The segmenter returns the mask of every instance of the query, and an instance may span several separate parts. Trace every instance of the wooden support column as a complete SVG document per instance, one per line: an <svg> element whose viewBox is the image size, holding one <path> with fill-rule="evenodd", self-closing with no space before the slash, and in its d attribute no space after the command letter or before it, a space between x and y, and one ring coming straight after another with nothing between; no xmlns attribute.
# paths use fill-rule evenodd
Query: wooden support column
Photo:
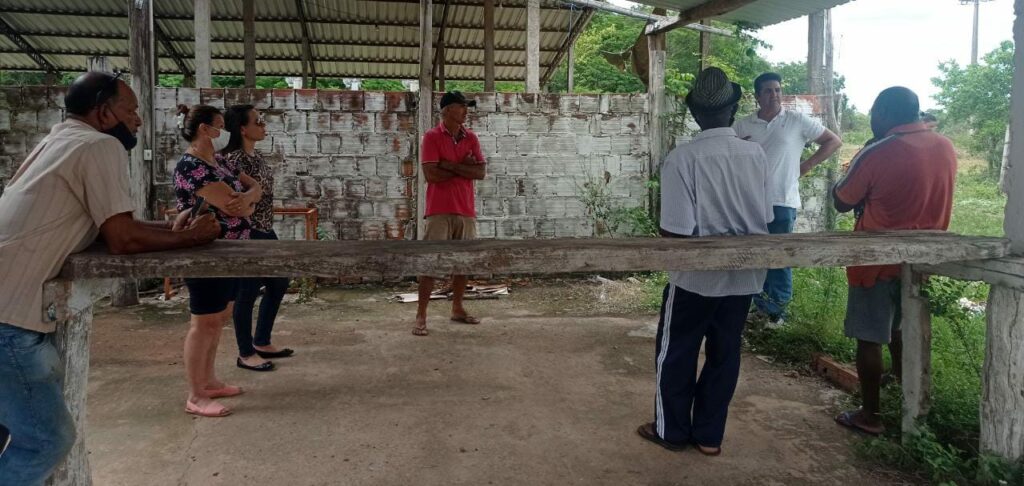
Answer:
<svg viewBox="0 0 1024 486"><path fill-rule="evenodd" d="M317 82L317 78L310 40L310 34L303 0L295 0L296 8L299 15L302 37L302 88L316 87Z"/></svg>
<svg viewBox="0 0 1024 486"><path fill-rule="evenodd" d="M156 60L153 6L152 0L129 0L129 60L131 75L131 86L138 100L138 110L142 123L137 133L138 142L129 155L129 179L130 191L135 207L134 215L136 219L144 220L152 219L151 208L152 174L152 156L155 138L154 127L155 114L154 105L156 78ZM139 304L137 281L133 279L124 279L115 284L111 290L111 304L117 308Z"/></svg>
<svg viewBox="0 0 1024 486"><path fill-rule="evenodd" d="M540 0L527 0L527 20L526 67L525 91L528 93L535 93L540 92Z"/></svg>
<svg viewBox="0 0 1024 486"><path fill-rule="evenodd" d="M921 294L922 274L913 271L911 265L904 264L902 268L901 282L902 318L901 324L903 341L902 374L901 378L903 395L902 420L903 441L908 441L917 430L917 420L927 415L931 401L931 324L929 304L927 298Z"/></svg>
<svg viewBox="0 0 1024 486"><path fill-rule="evenodd" d="M87 71L94 71L111 73L112 71L109 61L109 58L105 56L89 56L87 59Z"/></svg>
<svg viewBox="0 0 1024 486"><path fill-rule="evenodd" d="M710 53L711 33L706 31L700 31L699 37L700 63L700 69L702 70L708 67ZM701 20L699 24L707 26L711 24L709 20Z"/></svg>
<svg viewBox="0 0 1024 486"><path fill-rule="evenodd" d="M110 287L111 280L57 280L48 282L44 285L44 305L48 308L39 310L50 320L57 322L56 345L63 367L64 374L63 387L65 400L75 424L76 440L71 452L57 468L47 482L47 486L91 486L91 473L85 441L86 437L86 404L89 364L89 338L92 325L93 302L104 295Z"/></svg>
<svg viewBox="0 0 1024 486"><path fill-rule="evenodd" d="M245 88L256 88L256 65L255 32L255 0L243 0L243 12L244 64Z"/></svg>
<svg viewBox="0 0 1024 486"><path fill-rule="evenodd" d="M195 71L195 84L197 88L212 88L211 45L211 0L194 0L195 57L194 61Z"/></svg>
<svg viewBox="0 0 1024 486"><path fill-rule="evenodd" d="M992 285L987 306L987 328L985 361L983 374L980 434L980 449L1014 461L1024 457L1024 362L1024 292L1003 286ZM1005 235L1011 240L1011 252L1016 256L1024 255L1024 213L1020 209L1024 202L1024 116L1010 116L1010 152L1005 181L1008 198L1004 220ZM1024 50L1018 49L1014 54L1014 70L1010 113L1022 113L1024 109ZM1024 41L1024 0L1015 0L1014 42L1019 45Z"/></svg>
<svg viewBox="0 0 1024 486"><path fill-rule="evenodd" d="M665 132L664 117L666 113L665 84L666 56L666 34L662 33L648 36L649 64L648 76L649 120L650 156L648 171L648 178L653 178L660 175L660 168L667 151L667 140L668 136ZM655 196L654 191L649 191L648 206L652 214L656 216L660 210L660 201Z"/></svg>
<svg viewBox="0 0 1024 486"><path fill-rule="evenodd" d="M421 146L423 137L433 124L432 110L433 106L433 82L431 74L432 44L433 35L432 0L420 0L419 30L420 52L419 92L417 107L417 123L420 146ZM418 166L417 173L417 202L416 206L417 216L417 239L423 240L425 233L424 223L426 183L422 169Z"/></svg>
<svg viewBox="0 0 1024 486"><path fill-rule="evenodd" d="M824 64L825 38L825 19L824 10L808 15L808 46L807 69L807 82L808 90L812 93L820 96L824 91L824 78L823 74Z"/></svg>
<svg viewBox="0 0 1024 486"><path fill-rule="evenodd" d="M494 0L484 0L484 92L492 92L496 91L495 87L494 54Z"/></svg>
<svg viewBox="0 0 1024 486"><path fill-rule="evenodd" d="M445 91L445 44L446 30L449 14L450 0L444 0L444 6L442 11L441 24L439 28L436 44L434 46L433 69L433 78L437 80L437 89L440 93Z"/></svg>

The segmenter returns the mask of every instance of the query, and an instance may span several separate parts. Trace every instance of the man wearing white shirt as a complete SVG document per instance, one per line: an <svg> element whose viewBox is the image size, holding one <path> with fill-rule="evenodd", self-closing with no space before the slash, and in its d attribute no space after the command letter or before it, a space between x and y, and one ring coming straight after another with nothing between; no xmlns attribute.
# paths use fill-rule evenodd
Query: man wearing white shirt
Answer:
<svg viewBox="0 0 1024 486"><path fill-rule="evenodd" d="M799 178L827 159L841 147L842 142L838 136L826 128L818 121L799 112L784 109L781 104L782 92L782 79L780 75L768 72L758 76L754 81L755 96L759 109L756 113L737 121L733 127L738 137L760 144L766 153L769 164L769 193L773 207L774 219L768 228L771 234L789 233L793 231L797 211L801 206L799 187ZM769 328L782 326L786 308L792 297L792 274L790 268L768 270L762 293L754 298L757 313L766 321ZM805 160L801 160L805 145L812 141L820 146L818 150Z"/></svg>

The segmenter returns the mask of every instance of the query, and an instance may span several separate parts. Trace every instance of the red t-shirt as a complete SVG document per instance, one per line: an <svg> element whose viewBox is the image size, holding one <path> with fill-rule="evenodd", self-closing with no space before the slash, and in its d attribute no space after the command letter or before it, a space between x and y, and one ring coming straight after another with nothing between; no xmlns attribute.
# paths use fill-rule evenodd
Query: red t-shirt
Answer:
<svg viewBox="0 0 1024 486"><path fill-rule="evenodd" d="M854 157L847 174L836 187L836 195L843 202L850 205L863 204L863 211L856 221L855 231L905 230L947 230L950 222L957 165L954 147L948 139L927 128L923 123L912 123L893 128L885 138L864 148ZM859 287L873 287L878 280L899 279L900 265L847 267L849 285Z"/></svg>
<svg viewBox="0 0 1024 486"><path fill-rule="evenodd" d="M466 155L472 155L476 163L481 164L486 163L477 136L463 126L458 134L452 135L442 123L427 132L424 136L420 148L421 160L422 164L435 163L442 161L450 163L465 163ZM456 214L472 218L476 217L475 207L474 184L473 180L456 176L446 181L435 183L427 183L425 218L437 214Z"/></svg>

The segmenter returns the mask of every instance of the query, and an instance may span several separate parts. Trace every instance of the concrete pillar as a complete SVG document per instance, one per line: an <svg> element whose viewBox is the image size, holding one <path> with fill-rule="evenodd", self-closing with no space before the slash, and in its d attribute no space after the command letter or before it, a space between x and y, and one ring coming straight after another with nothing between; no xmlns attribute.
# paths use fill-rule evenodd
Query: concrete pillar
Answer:
<svg viewBox="0 0 1024 486"><path fill-rule="evenodd" d="M422 137L433 125L432 111L433 105L432 54L433 23L432 12L433 8L432 0L420 0L420 61L419 84L419 95L417 119L419 142L422 143ZM417 167L417 239L423 240L425 233L424 222L426 183L421 167Z"/></svg>
<svg viewBox="0 0 1024 486"><path fill-rule="evenodd" d="M527 0L527 33L526 56L526 93L532 93L539 92L541 88L539 84L540 78L540 0Z"/></svg>
<svg viewBox="0 0 1024 486"><path fill-rule="evenodd" d="M195 60L195 84L197 88L207 88L212 87L211 46L211 0L194 0Z"/></svg>

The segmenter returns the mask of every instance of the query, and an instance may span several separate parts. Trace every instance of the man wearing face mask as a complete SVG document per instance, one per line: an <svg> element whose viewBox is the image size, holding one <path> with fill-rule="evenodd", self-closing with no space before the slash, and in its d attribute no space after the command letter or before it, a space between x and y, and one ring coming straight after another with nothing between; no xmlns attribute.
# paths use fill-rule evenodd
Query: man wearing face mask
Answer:
<svg viewBox="0 0 1024 486"><path fill-rule="evenodd" d="M69 88L65 100L67 120L56 125L23 162L0 197L0 422L10 429L11 444L0 458L0 485L41 485L75 443L74 425L62 396L62 366L54 344L55 323L43 318L43 283L56 276L68 254L83 250L100 236L114 255L182 248L208 243L217 237L221 229L212 216L206 215L190 220L186 211L172 223L136 221L132 216L134 205L129 195L127 151L136 145L135 133L141 124L137 99L129 86L112 74L92 72L80 76Z"/></svg>

